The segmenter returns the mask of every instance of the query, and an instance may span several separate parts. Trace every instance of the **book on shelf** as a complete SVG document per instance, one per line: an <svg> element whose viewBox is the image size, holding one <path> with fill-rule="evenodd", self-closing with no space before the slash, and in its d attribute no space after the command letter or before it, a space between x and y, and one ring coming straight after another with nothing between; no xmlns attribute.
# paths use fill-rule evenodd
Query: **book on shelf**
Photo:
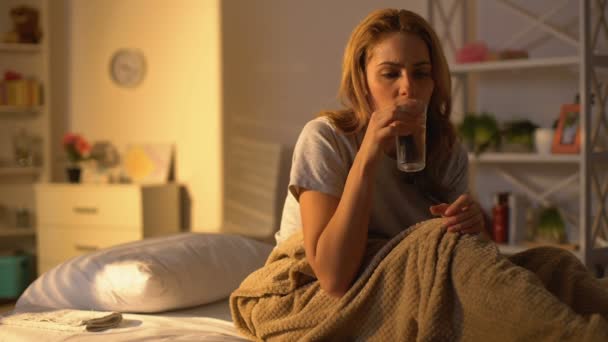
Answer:
<svg viewBox="0 0 608 342"><path fill-rule="evenodd" d="M0 82L0 106L18 106L29 107L41 105L41 86L40 82L34 79L19 79L15 80L9 80Z"/></svg>

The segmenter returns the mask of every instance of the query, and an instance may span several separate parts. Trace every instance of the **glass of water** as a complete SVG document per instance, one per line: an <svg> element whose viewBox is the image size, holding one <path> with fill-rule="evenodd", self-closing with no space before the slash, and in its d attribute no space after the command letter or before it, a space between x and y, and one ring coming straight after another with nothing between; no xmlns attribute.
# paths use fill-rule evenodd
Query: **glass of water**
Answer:
<svg viewBox="0 0 608 342"><path fill-rule="evenodd" d="M397 168L402 171L407 172L416 172L425 169L426 153L426 127L427 105L419 101L412 101L398 107L398 109L408 114L406 120L413 120L417 122L417 126L410 135L396 136L396 154Z"/></svg>

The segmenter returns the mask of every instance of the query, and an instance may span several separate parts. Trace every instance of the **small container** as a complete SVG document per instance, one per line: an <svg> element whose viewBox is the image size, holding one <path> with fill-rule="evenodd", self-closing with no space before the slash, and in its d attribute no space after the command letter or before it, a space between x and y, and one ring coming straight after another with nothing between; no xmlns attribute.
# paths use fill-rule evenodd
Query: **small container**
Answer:
<svg viewBox="0 0 608 342"><path fill-rule="evenodd" d="M15 219L16 227L19 228L27 229L32 227L32 222L30 210L24 207L20 208L18 208L15 212Z"/></svg>
<svg viewBox="0 0 608 342"><path fill-rule="evenodd" d="M493 227L492 231L493 235L493 240L497 243L507 243L509 234L508 230L509 224L509 208L508 204L509 192L502 192L495 195L494 200L494 207L492 208L493 220Z"/></svg>
<svg viewBox="0 0 608 342"><path fill-rule="evenodd" d="M31 255L24 254L22 255L0 256L0 298L5 299L14 299L19 297L31 282L33 279L33 259Z"/></svg>

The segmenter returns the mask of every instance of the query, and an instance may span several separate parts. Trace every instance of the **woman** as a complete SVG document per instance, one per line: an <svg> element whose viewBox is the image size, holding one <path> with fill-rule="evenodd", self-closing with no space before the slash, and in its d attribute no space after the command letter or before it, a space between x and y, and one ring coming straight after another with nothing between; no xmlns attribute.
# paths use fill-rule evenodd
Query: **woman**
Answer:
<svg viewBox="0 0 608 342"><path fill-rule="evenodd" d="M385 9L372 12L353 30L344 55L340 96L347 109L325 112L305 126L297 142L293 158L289 188L277 241L281 243L299 229L303 230L306 257L320 283L322 289L332 296L340 297L348 290L361 266L369 236L391 237L415 223L437 216L444 216L448 232L474 234L484 231L483 213L467 193L467 153L457 141L450 119L451 90L449 70L437 36L427 22L417 14L406 10ZM412 134L420 125L421 113L415 111L422 104L428 104L426 134L427 153L426 168L421 172L411 175L398 170L395 161L395 136Z"/></svg>
<svg viewBox="0 0 608 342"><path fill-rule="evenodd" d="M323 113L305 126L295 147L289 190L276 247L262 268L249 275L230 296L230 307L235 326L247 339L262 340L349 341L353 340L500 341L548 340L553 341L608 341L608 292L571 253L555 248L535 248L505 259L488 239L469 235L483 232L484 222L479 206L467 195L467 154L456 141L450 121L450 84L447 66L435 34L422 18L406 10L389 10L374 11L353 32L345 52L341 92L347 110ZM424 112L422 104L428 104L426 169L412 176L398 170L395 160L395 136L419 133ZM437 220L426 220L434 216L443 216Z"/></svg>

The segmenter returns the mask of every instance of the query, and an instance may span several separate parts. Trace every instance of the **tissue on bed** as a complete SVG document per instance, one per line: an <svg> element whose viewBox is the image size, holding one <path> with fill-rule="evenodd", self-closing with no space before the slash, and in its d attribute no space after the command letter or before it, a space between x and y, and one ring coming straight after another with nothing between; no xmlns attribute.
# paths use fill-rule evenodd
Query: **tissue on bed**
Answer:
<svg viewBox="0 0 608 342"><path fill-rule="evenodd" d="M17 308L36 306L51 308L130 312L159 312L205 304L228 297L239 285L246 276L263 265L273 246L241 236L225 234L197 233L182 233L170 237L152 238L113 247L71 259L48 271L31 284L17 302Z"/></svg>

